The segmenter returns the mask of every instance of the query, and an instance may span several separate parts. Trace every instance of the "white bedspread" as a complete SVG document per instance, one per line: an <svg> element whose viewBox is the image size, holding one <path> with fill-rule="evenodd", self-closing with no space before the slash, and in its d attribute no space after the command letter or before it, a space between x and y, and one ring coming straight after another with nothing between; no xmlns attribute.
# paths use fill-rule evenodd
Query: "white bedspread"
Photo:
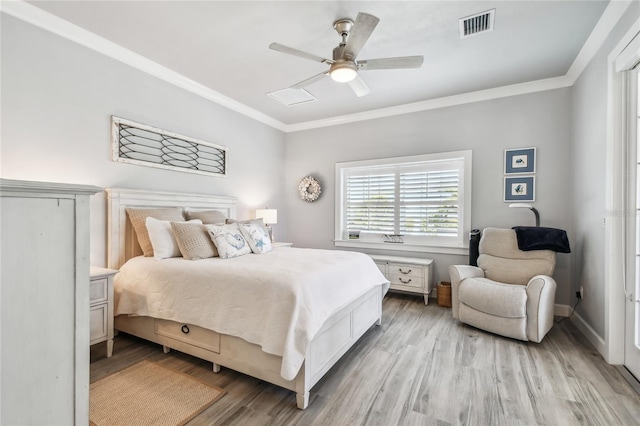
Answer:
<svg viewBox="0 0 640 426"><path fill-rule="evenodd" d="M262 255L252 254L230 259L215 258L193 261L176 258L157 261L153 258L137 257L129 260L114 278L115 315L131 314L158 318L193 324L225 334L233 335L260 346L264 352L284 357L280 374L286 381L295 378L302 364L309 343L332 313L374 287L380 287L383 296L390 285L370 257L362 253L341 251L292 248L275 248L272 252Z"/></svg>

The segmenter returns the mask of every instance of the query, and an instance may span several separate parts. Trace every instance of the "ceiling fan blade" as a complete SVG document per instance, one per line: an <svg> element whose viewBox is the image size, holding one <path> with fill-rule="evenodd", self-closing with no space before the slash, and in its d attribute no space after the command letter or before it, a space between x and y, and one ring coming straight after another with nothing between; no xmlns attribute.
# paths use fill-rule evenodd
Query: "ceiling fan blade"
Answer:
<svg viewBox="0 0 640 426"><path fill-rule="evenodd" d="M304 80L289 87L292 89L300 89L318 81L325 77L327 74L328 76L328 71L326 71L321 73Z"/></svg>
<svg viewBox="0 0 640 426"><path fill-rule="evenodd" d="M334 61L324 58L296 49L276 43L271 43L269 46L270 49L284 53L292 55L311 60L316 62L327 63L331 64Z"/></svg>
<svg viewBox="0 0 640 426"><path fill-rule="evenodd" d="M358 54L368 39L379 22L379 18L369 14L363 13L358 13L355 22L344 49L344 56L351 60L355 59Z"/></svg>
<svg viewBox="0 0 640 426"><path fill-rule="evenodd" d="M371 93L370 89L366 84L360 77L361 76L356 76L356 78L348 83L350 87L358 97L361 97L367 95Z"/></svg>
<svg viewBox="0 0 640 426"><path fill-rule="evenodd" d="M425 57L421 56L412 56L388 58L381 58L358 61L358 68L364 70L396 69L417 68L421 68Z"/></svg>

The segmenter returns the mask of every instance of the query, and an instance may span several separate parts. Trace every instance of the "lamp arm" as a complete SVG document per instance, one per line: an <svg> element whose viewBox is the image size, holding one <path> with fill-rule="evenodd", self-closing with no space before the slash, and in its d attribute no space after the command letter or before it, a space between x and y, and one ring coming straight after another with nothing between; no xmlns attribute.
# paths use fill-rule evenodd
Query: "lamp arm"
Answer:
<svg viewBox="0 0 640 426"><path fill-rule="evenodd" d="M538 211L535 207L531 207L531 212L532 210L535 216L536 226L537 227L541 226L540 225L540 216Z"/></svg>
<svg viewBox="0 0 640 426"><path fill-rule="evenodd" d="M530 204L522 203L513 203L508 206L511 208L527 208L531 210L534 214L535 215L536 227L540 227L540 216L538 210Z"/></svg>

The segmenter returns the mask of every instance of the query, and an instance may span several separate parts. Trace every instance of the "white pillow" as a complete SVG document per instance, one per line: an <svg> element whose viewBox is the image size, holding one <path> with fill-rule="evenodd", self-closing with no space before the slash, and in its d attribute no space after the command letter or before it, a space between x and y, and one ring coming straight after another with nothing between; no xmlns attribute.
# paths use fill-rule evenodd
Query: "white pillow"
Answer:
<svg viewBox="0 0 640 426"><path fill-rule="evenodd" d="M158 220L171 221L184 221L185 219L181 207L177 207L173 208L126 208L126 212L135 231L136 236L145 257L151 257L154 255L152 245L150 241L146 225L146 217L152 217Z"/></svg>
<svg viewBox="0 0 640 426"><path fill-rule="evenodd" d="M234 223L220 226L207 225L208 232L218 251L219 257L225 259L240 256L251 253L251 249L241 232L237 223Z"/></svg>
<svg viewBox="0 0 640 426"><path fill-rule="evenodd" d="M152 217L147 217L145 223L149 236L150 241L153 248L154 258L158 260L175 257L179 257L182 255L174 235L171 225L171 221L164 221L156 219ZM186 223L195 223L202 224L202 221L198 220L191 220Z"/></svg>
<svg viewBox="0 0 640 426"><path fill-rule="evenodd" d="M264 228L257 224L253 223L238 223L240 230L247 241L253 253L262 254L272 251L272 246L268 232Z"/></svg>

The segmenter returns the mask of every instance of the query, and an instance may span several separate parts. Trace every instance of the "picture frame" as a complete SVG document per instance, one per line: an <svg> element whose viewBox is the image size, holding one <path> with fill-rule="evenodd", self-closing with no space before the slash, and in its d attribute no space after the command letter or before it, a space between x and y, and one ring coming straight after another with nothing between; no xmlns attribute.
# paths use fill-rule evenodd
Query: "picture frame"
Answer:
<svg viewBox="0 0 640 426"><path fill-rule="evenodd" d="M536 150L535 146L530 148L512 149L508 149L504 151L504 174L512 175L515 174L530 174L536 172Z"/></svg>
<svg viewBox="0 0 640 426"><path fill-rule="evenodd" d="M531 202L535 201L535 176L521 176L519 177L505 177L504 181L503 202Z"/></svg>

